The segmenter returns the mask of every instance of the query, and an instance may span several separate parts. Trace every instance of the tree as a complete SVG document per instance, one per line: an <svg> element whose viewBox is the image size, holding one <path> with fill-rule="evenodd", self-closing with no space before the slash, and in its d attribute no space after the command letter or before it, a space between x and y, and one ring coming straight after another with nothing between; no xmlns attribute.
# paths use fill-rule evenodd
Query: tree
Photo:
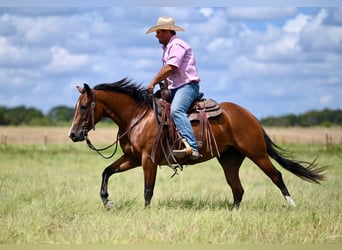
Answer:
<svg viewBox="0 0 342 250"><path fill-rule="evenodd" d="M47 116L51 121L54 124L59 124L67 122L69 122L73 119L74 109L66 106L57 106L53 108L47 113Z"/></svg>
<svg viewBox="0 0 342 250"><path fill-rule="evenodd" d="M321 111L312 110L302 114L298 115L288 115L277 117L271 117L265 118L260 121L264 126L300 126L304 127L315 126L328 126L335 125L342 126L342 110L336 110L325 109Z"/></svg>

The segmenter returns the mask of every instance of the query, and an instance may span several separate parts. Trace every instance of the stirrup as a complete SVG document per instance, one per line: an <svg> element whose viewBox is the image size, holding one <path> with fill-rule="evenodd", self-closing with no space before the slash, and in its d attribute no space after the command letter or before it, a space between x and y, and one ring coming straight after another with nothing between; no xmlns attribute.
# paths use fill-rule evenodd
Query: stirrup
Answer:
<svg viewBox="0 0 342 250"><path fill-rule="evenodd" d="M174 150L172 151L175 157L178 158L185 158L188 154L189 156L189 153L187 153L187 149L183 148L185 149ZM191 156L192 152L190 152L190 154Z"/></svg>
<svg viewBox="0 0 342 250"><path fill-rule="evenodd" d="M187 156L191 156L192 154L192 149L186 140L186 139L183 138L182 140L185 146L185 148L181 149L177 149L172 151L175 157L178 158L183 158Z"/></svg>

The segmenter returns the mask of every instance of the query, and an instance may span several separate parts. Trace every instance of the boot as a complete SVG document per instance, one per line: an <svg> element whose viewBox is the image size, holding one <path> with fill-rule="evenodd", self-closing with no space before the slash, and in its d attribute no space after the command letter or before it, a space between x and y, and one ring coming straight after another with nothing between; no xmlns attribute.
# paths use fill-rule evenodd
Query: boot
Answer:
<svg viewBox="0 0 342 250"><path fill-rule="evenodd" d="M186 148L178 150L173 150L173 153L176 158L185 158L186 156L190 157L191 160L195 160L199 159L201 155L200 155L198 151L190 148L191 152Z"/></svg>

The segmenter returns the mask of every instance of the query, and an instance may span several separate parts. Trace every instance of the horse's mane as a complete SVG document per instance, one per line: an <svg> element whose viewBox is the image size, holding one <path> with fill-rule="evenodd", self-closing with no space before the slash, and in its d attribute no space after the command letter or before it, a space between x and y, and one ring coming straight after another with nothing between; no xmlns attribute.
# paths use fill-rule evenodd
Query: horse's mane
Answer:
<svg viewBox="0 0 342 250"><path fill-rule="evenodd" d="M126 78L125 78L121 80L113 83L105 83L99 84L94 87L95 90L101 90L106 91L117 92L125 94L131 97L136 103L140 105L141 104L149 106L153 107L152 106L152 98L150 94L147 89L137 84Z"/></svg>

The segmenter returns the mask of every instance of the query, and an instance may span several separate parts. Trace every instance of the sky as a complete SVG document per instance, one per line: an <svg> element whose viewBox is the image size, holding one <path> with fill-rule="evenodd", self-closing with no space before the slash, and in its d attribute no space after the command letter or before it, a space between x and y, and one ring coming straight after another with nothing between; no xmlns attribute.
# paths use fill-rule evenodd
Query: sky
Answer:
<svg viewBox="0 0 342 250"><path fill-rule="evenodd" d="M149 6L94 6L64 7L60 5L30 7L17 5L3 8L0 1L0 106L12 107L23 105L36 108L46 113L52 108L59 105L74 106L79 95L75 87L86 82L92 87L97 84L114 82L126 77L139 84L146 86L161 67L161 46L153 34L145 35L146 30L157 23L158 16L170 16L174 18L177 25L184 28L186 32L178 32L177 35L187 41L194 51L198 70L201 80L200 87L206 98L211 98L220 102L227 101L236 103L248 109L259 119L288 114L300 114L310 110L335 109L342 109L342 7L281 7L245 6L204 7L185 6L171 7Z"/></svg>

